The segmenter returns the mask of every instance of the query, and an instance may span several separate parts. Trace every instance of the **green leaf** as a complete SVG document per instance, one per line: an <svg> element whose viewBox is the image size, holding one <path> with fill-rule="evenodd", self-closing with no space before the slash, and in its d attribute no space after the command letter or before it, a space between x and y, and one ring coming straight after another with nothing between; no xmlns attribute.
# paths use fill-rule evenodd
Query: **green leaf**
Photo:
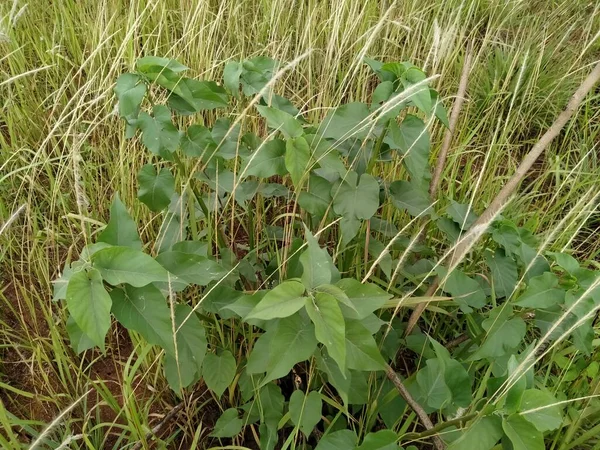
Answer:
<svg viewBox="0 0 600 450"><path fill-rule="evenodd" d="M154 56L147 56L138 59L136 62L136 69L140 72L152 79L155 79L157 75L165 71L169 71L176 74L182 73L189 68L172 59Z"/></svg>
<svg viewBox="0 0 600 450"><path fill-rule="evenodd" d="M556 275L550 272L547 272L542 275L535 277L530 280L527 288L517 299L514 303L519 306L533 308L549 308L564 303L566 292L562 289L558 288L559 281Z"/></svg>
<svg viewBox="0 0 600 450"><path fill-rule="evenodd" d="M491 271L494 291L496 298L510 297L515 289L518 282L517 264L512 257L506 255L504 251L500 249L496 249L494 256L492 258L491 253L486 253L486 262Z"/></svg>
<svg viewBox="0 0 600 450"><path fill-rule="evenodd" d="M460 438L453 442L448 448L448 450L491 450L503 436L503 431L501 418L497 416L486 416L481 418L477 418L462 434Z"/></svg>
<svg viewBox="0 0 600 450"><path fill-rule="evenodd" d="M243 426L243 420L239 418L238 412L236 408L229 408L223 412L215 424L214 429L210 436L220 438L228 438L239 434Z"/></svg>
<svg viewBox="0 0 600 450"><path fill-rule="evenodd" d="M203 111L228 107L229 98L227 93L224 88L218 85L213 81L204 81L187 78L182 78L176 85L168 99L168 103L171 108L184 115L188 115Z"/></svg>
<svg viewBox="0 0 600 450"><path fill-rule="evenodd" d="M314 298L308 298L306 302L306 310L308 314L315 326L315 332L317 339L327 347L328 352L337 363L342 371L346 368L345 321L337 301L334 297L326 293L321 292L317 292Z"/></svg>
<svg viewBox="0 0 600 450"><path fill-rule="evenodd" d="M518 414L514 414L502 420L502 428L512 444L514 450L544 450L545 448L543 436L541 432L536 429L533 425L524 418Z"/></svg>
<svg viewBox="0 0 600 450"><path fill-rule="evenodd" d="M380 431L368 433L365 437L361 445L355 448L355 450L400 450L397 444L398 436L393 430L380 430Z"/></svg>
<svg viewBox="0 0 600 450"><path fill-rule="evenodd" d="M336 286L342 289L353 306L352 309L342 303L340 306L344 315L348 318L361 320L366 318L375 311L382 307L392 296L375 284L367 283L362 284L358 280L351 278L346 278L337 282Z"/></svg>
<svg viewBox="0 0 600 450"><path fill-rule="evenodd" d="M557 404L556 398L548 392L535 389L529 389L524 391L521 400L520 411L520 415L536 427L538 431L543 432L558 429L562 424L563 420L560 408Z"/></svg>
<svg viewBox="0 0 600 450"><path fill-rule="evenodd" d="M72 347L77 354L79 354L87 350L95 347L95 344L90 337L86 335L83 331L77 324L73 316L69 316L66 323L66 327L70 342Z"/></svg>
<svg viewBox="0 0 600 450"><path fill-rule="evenodd" d="M511 413L516 412L520 405L522 396L527 386L527 381L525 376L519 376L509 389L507 393L504 408L506 412ZM509 378L518 375L519 362L515 355L511 355L507 365Z"/></svg>
<svg viewBox="0 0 600 450"><path fill-rule="evenodd" d="M371 113L367 104L357 102L353 102L337 107L335 110L328 114L319 127L319 133L325 138L332 138L341 141L347 140L352 137L360 139L368 138L370 130L372 126L372 122L369 117Z"/></svg>
<svg viewBox="0 0 600 450"><path fill-rule="evenodd" d="M401 210L406 209L410 215L414 216L425 215L432 215L433 213L432 203L429 195L426 189L407 181L396 181L391 183L389 188L391 201L395 207Z"/></svg>
<svg viewBox="0 0 600 450"><path fill-rule="evenodd" d="M267 96L263 96L261 101L264 105L272 107L285 112L292 116L298 120L304 123L306 122L300 114L300 112L287 98L280 96L276 94L271 93Z"/></svg>
<svg viewBox="0 0 600 450"><path fill-rule="evenodd" d="M459 407L466 408L471 404L472 398L471 386L472 382L470 377L466 369L459 361L452 359L448 350L436 341L430 338L431 342L444 375L444 380L452 395L452 403Z"/></svg>
<svg viewBox="0 0 600 450"><path fill-rule="evenodd" d="M289 408L290 416L292 423L300 429L304 435L308 438L316 425L320 422L321 418L322 404L321 396L318 391L311 391L307 396L300 390L295 390L290 397Z"/></svg>
<svg viewBox="0 0 600 450"><path fill-rule="evenodd" d="M115 86L114 91L118 99L118 103L119 115L123 118L130 124L134 124L138 116L140 110L140 106L146 94L146 86L138 75L129 73L126 73L119 76Z"/></svg>
<svg viewBox="0 0 600 450"><path fill-rule="evenodd" d="M142 142L151 152L164 158L170 158L170 153L174 152L179 146L180 137L177 128L172 124L170 111L165 105L155 105L153 108L153 117L144 111L140 113L137 123L142 131Z"/></svg>
<svg viewBox="0 0 600 450"><path fill-rule="evenodd" d="M327 434L320 439L314 450L343 450L355 448L358 439L356 434L353 430L343 429L345 430L340 430Z"/></svg>
<svg viewBox="0 0 600 450"><path fill-rule="evenodd" d="M156 261L171 273L177 277L177 279L171 279L171 283L181 280L186 283L204 286L208 285L212 281L219 280L225 276L227 271L216 262L204 256L176 251L166 251L157 256Z"/></svg>
<svg viewBox="0 0 600 450"><path fill-rule="evenodd" d="M292 179L294 186L298 189L301 187L301 183L309 172L310 166L310 148L306 140L302 135L294 139L289 138L286 142L285 165Z"/></svg>
<svg viewBox="0 0 600 450"><path fill-rule="evenodd" d="M153 211L158 212L168 207L172 197L175 193L175 179L169 169L163 167L157 175L154 165L148 164L143 166L138 175L138 181L140 186L138 192L138 198Z"/></svg>
<svg viewBox="0 0 600 450"><path fill-rule="evenodd" d="M177 354L170 355L168 352L165 357L165 369L167 380L171 388L177 392L199 379L203 362L207 349L207 343L205 330L197 316L189 305L182 304L175 305L175 315L174 319L176 332L175 337L177 344Z"/></svg>
<svg viewBox="0 0 600 450"><path fill-rule="evenodd" d="M192 125L186 129L186 133L181 138L181 149L184 154L191 157L211 157L217 148L217 144L214 140L210 130L204 126L198 125ZM210 158L204 158L207 160Z"/></svg>
<svg viewBox="0 0 600 450"><path fill-rule="evenodd" d="M462 311L466 313L472 312L472 308L481 308L485 306L486 302L486 296L481 286L477 281L463 273L460 269L456 268L447 276L447 269L440 265L437 270L438 274L442 280L441 285L443 291L449 293L453 296L455 302L458 303Z"/></svg>
<svg viewBox="0 0 600 450"><path fill-rule="evenodd" d="M275 129L281 131L287 139L302 137L303 131L302 124L291 115L284 111L272 107L257 105L256 108L263 117L267 119L267 124L269 128Z"/></svg>
<svg viewBox="0 0 600 450"><path fill-rule="evenodd" d="M351 369L367 371L371 371L384 370L386 366L385 362L379 351L377 344L368 329L363 326L359 320L348 320L346 323L346 338L347 360L347 367Z"/></svg>
<svg viewBox="0 0 600 450"><path fill-rule="evenodd" d="M230 351L225 351L219 355L210 352L204 359L203 366L203 375L206 386L214 392L217 397L221 397L226 388L231 384L236 374L237 367L235 359Z"/></svg>
<svg viewBox="0 0 600 450"><path fill-rule="evenodd" d="M163 294L154 285L150 284L140 288L125 285L125 289L113 289L110 294L112 301L112 312L116 318L125 328L138 332L148 343L159 346L169 353L174 354L173 330L170 318L170 312Z"/></svg>
<svg viewBox="0 0 600 450"><path fill-rule="evenodd" d="M150 256L140 251L127 247L120 247L116 246L102 249L92 255L92 262L94 267L98 269L104 281L114 286L124 283L127 283L135 287L141 287L154 282L167 282L167 273L161 265Z"/></svg>
<svg viewBox="0 0 600 450"><path fill-rule="evenodd" d="M470 359L475 360L486 358L492 359L501 357L508 353L512 353L521 343L526 331L526 326L523 320L519 317L509 318L512 313L512 308L507 303L493 309L487 319L482 322L482 326L487 332L484 341Z"/></svg>
<svg viewBox="0 0 600 450"><path fill-rule="evenodd" d="M111 245L118 246L130 247L136 250L142 250L142 244L138 232L136 224L129 214L126 208L120 199L118 193L116 193L113 200L110 210L110 219L105 229L100 234L98 238L98 242L103 242Z"/></svg>
<svg viewBox="0 0 600 450"><path fill-rule="evenodd" d="M72 275L67 288L66 302L70 313L76 323L82 331L94 344L98 346L104 351L104 343L105 337L110 327L111 321L110 311L112 303L111 297L105 289L103 284L101 275L99 271L95 269L86 271L82 270Z"/></svg>
<svg viewBox="0 0 600 450"><path fill-rule="evenodd" d="M258 304L245 319L257 319L270 320L276 318L281 318L290 316L298 311L304 306L306 299L304 295L305 291L304 285L297 281L285 281L266 294Z"/></svg>
<svg viewBox="0 0 600 450"><path fill-rule="evenodd" d="M331 257L325 248L321 248L317 240L305 225L305 235L307 243L307 248L300 256L300 262L303 268L302 279L304 286L308 289L313 289L319 286L339 280L340 274L333 262Z"/></svg>
<svg viewBox="0 0 600 450"><path fill-rule="evenodd" d="M410 175L411 181L419 185L431 178L429 170L430 135L424 122L414 115L408 114L399 126L395 121L391 121L388 134L384 140L392 149L399 150L403 156L402 160Z"/></svg>
<svg viewBox="0 0 600 450"><path fill-rule="evenodd" d="M258 399L260 403L261 413L261 421L269 423L279 422L283 416L283 411L285 399L279 386L274 383L268 383L260 389Z"/></svg>
<svg viewBox="0 0 600 450"><path fill-rule="evenodd" d="M242 176L256 176L262 178L268 178L277 175L283 176L287 173L284 156L286 149L285 141L278 139L273 139L263 144L253 153L247 158L241 172Z"/></svg>
<svg viewBox="0 0 600 450"><path fill-rule="evenodd" d="M278 442L279 438L277 426L277 423L273 422L266 423L261 423L259 427L260 441L260 450L274 450Z"/></svg>
<svg viewBox="0 0 600 450"><path fill-rule="evenodd" d="M236 61L231 61L226 63L223 74L224 86L231 92L234 97L239 98L239 93L240 77L243 71L243 67L241 63Z"/></svg>
<svg viewBox="0 0 600 450"><path fill-rule="evenodd" d="M247 370L249 374L267 372L261 384L265 384L270 381L287 375L295 364L311 357L317 346L317 342L313 325L309 320L296 315L270 322L266 333L259 337L248 359Z"/></svg>
<svg viewBox="0 0 600 450"><path fill-rule="evenodd" d="M575 274L580 268L578 261L572 256L568 254L564 253L554 252L549 252L548 254L553 257L558 265L566 271L571 274Z"/></svg>
<svg viewBox="0 0 600 450"><path fill-rule="evenodd" d="M462 204L455 201L451 199L451 203L446 212L452 219L462 230L466 230L470 228L475 222L479 217L474 213L469 204Z"/></svg>
<svg viewBox="0 0 600 450"><path fill-rule="evenodd" d="M331 183L324 178L313 174L309 175L308 188L308 192L302 191L298 196L298 203L300 207L314 216L321 218L325 215L331 203Z"/></svg>
<svg viewBox="0 0 600 450"><path fill-rule="evenodd" d="M336 214L342 215L343 219L341 225L342 236L345 243L349 243L356 235L362 219L369 219L376 213L379 206L379 185L376 179L368 174L363 174L358 180L358 175L354 172L349 172L346 179L342 181L339 187L334 186L331 193L333 197L333 207Z"/></svg>
<svg viewBox="0 0 600 450"><path fill-rule="evenodd" d="M448 404L451 400L452 394L445 381L443 366L438 359L428 359L425 367L417 372L417 383L422 392L422 396L427 399L428 406L435 409L440 409Z"/></svg>
<svg viewBox="0 0 600 450"><path fill-rule="evenodd" d="M449 128L449 124L447 112L442 102L439 98L438 92L433 89L430 89L431 100L434 105L434 112L437 118L444 124L446 128Z"/></svg>

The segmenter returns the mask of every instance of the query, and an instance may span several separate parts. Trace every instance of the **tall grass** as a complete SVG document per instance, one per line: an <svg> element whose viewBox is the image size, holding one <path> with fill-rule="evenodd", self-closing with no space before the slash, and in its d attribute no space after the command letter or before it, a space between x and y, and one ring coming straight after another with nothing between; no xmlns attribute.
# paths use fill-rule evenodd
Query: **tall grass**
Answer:
<svg viewBox="0 0 600 450"><path fill-rule="evenodd" d="M560 111L593 62L600 58L600 3L584 0L434 0L418 1L288 0L193 1L157 0L40 0L0 3L0 217L4 226L0 226L0 422L6 430L0 434L0 445L15 449L21 434L36 440L41 429L69 407L61 422L44 436L46 445L65 448L121 448L126 441L143 440L153 421L174 402L150 347L115 328L108 354L77 358L67 346L64 310L51 302L51 283L66 260L77 253L108 219L109 200L117 190L127 205L136 205L136 174L148 157L137 141L127 141L114 109L113 82L120 73L132 68L137 57L151 54L175 58L191 68L192 77L220 79L225 62L263 54L288 63L305 54L276 84L277 89L315 120L323 117L329 108L344 102L368 100L373 88L372 77L361 62L365 54L383 60L408 60L439 76L435 83L449 106L456 91L467 44L475 49L468 92L442 181L443 192L481 212L513 172L522 157ZM600 99L597 91L549 149L503 214L546 237L546 249L572 248L581 259L597 260L600 244L596 236L600 223L597 211L600 174ZM597 439L583 426L598 417L600 385L574 364L573 350L562 344L544 364L550 386L570 398L586 398L569 404L570 424L556 436L555 448L592 448ZM207 433L199 412L207 398L192 399L171 431L176 442L201 443ZM155 238L159 227L140 209L143 241ZM246 129L263 132L258 119L248 115L241 118ZM257 235L268 225L260 211L255 212ZM435 148L440 146L443 129L432 129ZM439 321L432 324L443 332L449 326ZM583 447L570 447L563 438Z"/></svg>

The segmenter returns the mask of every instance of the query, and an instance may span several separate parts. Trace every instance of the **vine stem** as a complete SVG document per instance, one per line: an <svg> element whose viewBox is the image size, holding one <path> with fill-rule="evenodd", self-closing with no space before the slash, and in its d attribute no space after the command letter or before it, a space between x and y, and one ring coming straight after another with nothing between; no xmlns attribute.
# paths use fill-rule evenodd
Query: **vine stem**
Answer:
<svg viewBox="0 0 600 450"><path fill-rule="evenodd" d="M454 266L458 261L478 239L500 211L504 208L529 170L571 118L580 106L586 96L600 79L600 61L595 66L570 99L566 107L523 159L513 175L502 188L483 213L475 222L462 240L456 246L451 258L450 267ZM417 306L409 318L406 330L406 335L410 334L425 309L425 303ZM435 278L424 296L433 296L440 284L439 276Z"/></svg>
<svg viewBox="0 0 600 450"><path fill-rule="evenodd" d="M386 374L389 380L394 384L401 396L416 414L421 422L429 432L435 428L433 424L423 408L412 396L392 367L387 364L386 370ZM435 447L438 450L444 450L446 447L443 441L438 436L432 435L432 439Z"/></svg>

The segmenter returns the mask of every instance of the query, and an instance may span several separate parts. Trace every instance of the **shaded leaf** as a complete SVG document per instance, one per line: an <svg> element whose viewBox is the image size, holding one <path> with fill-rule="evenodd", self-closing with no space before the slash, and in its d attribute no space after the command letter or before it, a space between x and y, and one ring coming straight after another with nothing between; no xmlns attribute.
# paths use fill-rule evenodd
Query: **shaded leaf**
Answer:
<svg viewBox="0 0 600 450"><path fill-rule="evenodd" d="M235 359L230 351L225 351L219 355L210 352L204 359L203 366L203 377L207 387L213 391L217 397L221 397L226 388L231 384L236 374L237 365Z"/></svg>
<svg viewBox="0 0 600 450"><path fill-rule="evenodd" d="M544 450L545 448L543 436L535 427L524 418L518 414L514 414L502 420L502 425L503 429L512 444L514 450Z"/></svg>
<svg viewBox="0 0 600 450"><path fill-rule="evenodd" d="M233 437L241 432L243 425L243 421L240 417L236 408L229 408L223 412L215 424L214 429L210 436L220 438L224 438Z"/></svg>
<svg viewBox="0 0 600 450"><path fill-rule="evenodd" d="M390 197L394 206L401 210L407 210L410 215L414 216L425 215L429 215L433 214L432 203L427 190L407 181L395 181L389 186Z"/></svg>
<svg viewBox="0 0 600 450"><path fill-rule="evenodd" d="M308 438L316 425L320 422L321 418L322 403L321 396L318 391L311 391L307 396L300 390L295 390L290 397L289 406L290 415L292 423L297 426L304 435Z"/></svg>

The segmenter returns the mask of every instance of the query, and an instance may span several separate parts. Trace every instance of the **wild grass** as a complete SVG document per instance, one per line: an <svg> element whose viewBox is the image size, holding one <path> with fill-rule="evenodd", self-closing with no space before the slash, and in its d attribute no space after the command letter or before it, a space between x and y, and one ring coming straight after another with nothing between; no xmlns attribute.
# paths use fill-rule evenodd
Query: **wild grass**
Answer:
<svg viewBox="0 0 600 450"><path fill-rule="evenodd" d="M105 355L94 353L78 358L68 345L65 310L51 301L51 284L66 260L74 258L107 221L110 200L116 190L140 221L143 242L154 242L159 226L136 202L136 174L149 157L137 140L128 141L114 109L113 84L118 75L133 68L136 58L149 54L175 58L190 67L191 76L219 80L226 62L263 54L293 65L274 85L312 120L321 119L331 107L350 101L367 101L375 85L361 58L369 56L386 61L410 61L438 77L434 83L448 107L453 103L467 46L475 48L467 96L442 178L441 191L481 213L512 173L528 150L552 122L600 54L600 3L584 0L457 0L395 1L241 0L236 2L153 0L37 0L0 3L0 356L0 447L19 448L36 439L48 448L122 448L128 443L141 441L147 447L146 434L177 400L167 387L155 352L148 344L114 326ZM600 175L600 91L596 90L543 156L502 214L542 236L545 250L571 249L579 259L597 266L600 252L598 202ZM556 433L552 449L597 448L600 384L595 374L564 340L535 366L559 400L576 399L567 404L568 423ZM207 408L219 404L204 394L186 398L184 409L164 437L165 448L202 448L211 422L203 421ZM267 210L254 210L252 236L259 243L269 224ZM451 324L433 315L427 324L439 335L455 336ZM236 117L246 129L265 134L258 117L246 112ZM231 224L247 222L233 206L224 213ZM439 149L444 131L435 124L432 130L434 149ZM232 343L216 322L211 333L221 338L224 347ZM392 180L398 168L388 168L380 176ZM370 267L352 266L362 278ZM406 430L415 426L415 416L407 416ZM434 245L440 238L434 232L425 238ZM417 224L407 229L409 237L418 234ZM239 114L248 105L239 102ZM284 207L274 212L286 215Z"/></svg>

